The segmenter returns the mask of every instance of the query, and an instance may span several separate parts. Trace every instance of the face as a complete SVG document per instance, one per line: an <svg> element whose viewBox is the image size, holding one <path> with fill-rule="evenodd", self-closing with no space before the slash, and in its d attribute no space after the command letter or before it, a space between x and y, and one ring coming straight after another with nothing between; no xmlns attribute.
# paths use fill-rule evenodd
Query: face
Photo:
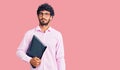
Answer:
<svg viewBox="0 0 120 70"><path fill-rule="evenodd" d="M41 26L48 25L51 20L52 20L52 16L51 16L49 11L43 10L43 12L42 10L38 16L39 22Z"/></svg>

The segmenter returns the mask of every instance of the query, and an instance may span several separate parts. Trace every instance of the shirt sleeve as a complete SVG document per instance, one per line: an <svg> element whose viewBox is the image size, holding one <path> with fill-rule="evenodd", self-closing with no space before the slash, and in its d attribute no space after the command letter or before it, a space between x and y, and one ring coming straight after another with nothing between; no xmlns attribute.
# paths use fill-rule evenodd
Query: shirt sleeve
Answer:
<svg viewBox="0 0 120 70"><path fill-rule="evenodd" d="M24 35L24 37L21 42L18 48L17 49L17 53L16 51L17 56L21 58L23 60L29 63L32 58L26 55L26 51L29 45L30 41L30 36L28 32Z"/></svg>
<svg viewBox="0 0 120 70"><path fill-rule="evenodd" d="M59 70L65 70L65 63L64 54L64 50L63 39L61 33L60 33L58 37L58 42L56 48L57 46L56 51L56 58L58 69Z"/></svg>

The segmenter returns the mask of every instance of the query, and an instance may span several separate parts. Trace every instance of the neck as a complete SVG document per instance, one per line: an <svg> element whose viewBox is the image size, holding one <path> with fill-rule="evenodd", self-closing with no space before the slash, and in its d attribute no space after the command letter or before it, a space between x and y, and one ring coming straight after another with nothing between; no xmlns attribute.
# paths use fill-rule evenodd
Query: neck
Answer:
<svg viewBox="0 0 120 70"><path fill-rule="evenodd" d="M49 25L42 25L44 26L39 25L39 27L40 27L42 32L45 32L49 27Z"/></svg>

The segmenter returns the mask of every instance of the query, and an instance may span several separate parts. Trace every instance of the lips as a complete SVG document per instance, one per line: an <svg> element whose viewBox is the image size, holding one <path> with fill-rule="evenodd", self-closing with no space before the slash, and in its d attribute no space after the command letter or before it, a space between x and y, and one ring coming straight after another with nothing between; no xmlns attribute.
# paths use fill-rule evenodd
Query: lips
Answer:
<svg viewBox="0 0 120 70"><path fill-rule="evenodd" d="M45 20L46 21L46 19L42 18L44 19L40 19L43 21Z"/></svg>
<svg viewBox="0 0 120 70"><path fill-rule="evenodd" d="M41 22L45 22L45 20L41 20Z"/></svg>

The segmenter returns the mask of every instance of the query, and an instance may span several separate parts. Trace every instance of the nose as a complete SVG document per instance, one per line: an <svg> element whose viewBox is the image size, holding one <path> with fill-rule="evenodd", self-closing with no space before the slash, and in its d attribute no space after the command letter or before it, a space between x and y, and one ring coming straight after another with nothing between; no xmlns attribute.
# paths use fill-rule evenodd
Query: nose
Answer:
<svg viewBox="0 0 120 70"><path fill-rule="evenodd" d="M45 18L45 15L43 13L42 18Z"/></svg>
<svg viewBox="0 0 120 70"><path fill-rule="evenodd" d="M42 15L39 15L40 20L41 19L42 19L46 18Z"/></svg>
<svg viewBox="0 0 120 70"><path fill-rule="evenodd" d="M42 18L45 18L45 14L40 14L41 19Z"/></svg>

